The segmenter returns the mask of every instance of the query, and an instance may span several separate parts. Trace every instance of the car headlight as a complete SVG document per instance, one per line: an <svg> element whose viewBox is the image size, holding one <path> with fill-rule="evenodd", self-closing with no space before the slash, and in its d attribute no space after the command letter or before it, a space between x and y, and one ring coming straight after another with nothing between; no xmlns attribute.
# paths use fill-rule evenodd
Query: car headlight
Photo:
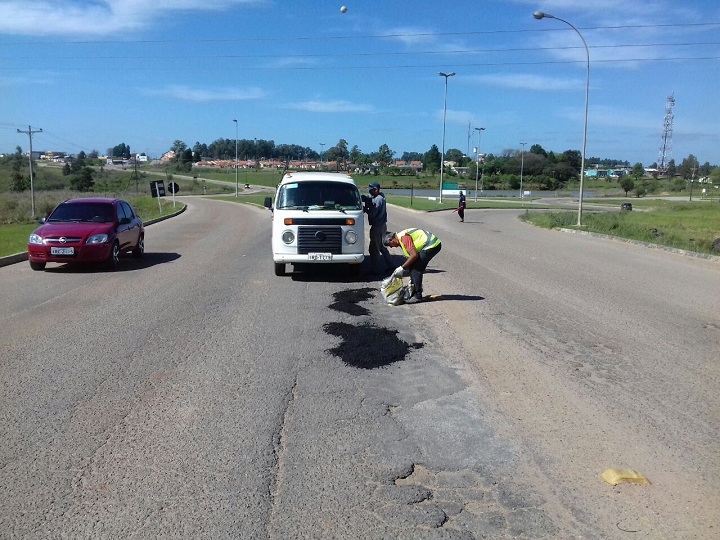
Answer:
<svg viewBox="0 0 720 540"><path fill-rule="evenodd" d="M35 233L32 233L29 238L29 243L32 244L37 244L41 245L43 244L43 240L41 236Z"/></svg>
<svg viewBox="0 0 720 540"><path fill-rule="evenodd" d="M281 237L283 242L288 245L293 243L295 239L295 235L294 234L291 230L287 230L283 232Z"/></svg>
<svg viewBox="0 0 720 540"><path fill-rule="evenodd" d="M348 244L354 244L356 243L358 238L357 233L353 230L348 230L345 234L345 239Z"/></svg>
<svg viewBox="0 0 720 540"><path fill-rule="evenodd" d="M108 234L96 234L91 236L87 239L86 244L100 244L107 243L108 241Z"/></svg>

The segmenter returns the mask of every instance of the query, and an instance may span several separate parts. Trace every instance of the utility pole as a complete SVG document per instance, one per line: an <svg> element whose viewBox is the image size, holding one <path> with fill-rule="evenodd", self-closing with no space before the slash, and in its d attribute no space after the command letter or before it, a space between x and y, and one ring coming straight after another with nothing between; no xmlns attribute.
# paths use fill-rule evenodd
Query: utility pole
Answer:
<svg viewBox="0 0 720 540"><path fill-rule="evenodd" d="M696 167L693 167L691 179L691 186L690 190L689 201L692 201L692 195L694 180L696 171Z"/></svg>
<svg viewBox="0 0 720 540"><path fill-rule="evenodd" d="M525 145L528 143L524 142L521 142L522 147L521 156L521 164L520 185L520 197L522 200L523 196L523 182L524 160L524 151Z"/></svg>
<svg viewBox="0 0 720 540"><path fill-rule="evenodd" d="M32 217L35 218L35 206L33 169L32 162L33 153L32 148L32 137L34 133L39 133L44 130L40 129L33 131L29 125L27 131L17 129L17 133L23 133L28 134L29 138L29 160L30 178L31 200L31 209Z"/></svg>

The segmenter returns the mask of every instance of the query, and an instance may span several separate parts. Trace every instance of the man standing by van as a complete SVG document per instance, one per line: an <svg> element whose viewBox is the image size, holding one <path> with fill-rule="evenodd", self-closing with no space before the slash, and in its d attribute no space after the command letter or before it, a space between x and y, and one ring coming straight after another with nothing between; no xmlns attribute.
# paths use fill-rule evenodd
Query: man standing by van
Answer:
<svg viewBox="0 0 720 540"><path fill-rule="evenodd" d="M373 272L377 272L378 266L380 262L384 262L384 270L380 273L387 274L392 267L392 259L388 250L383 243L383 236L387 231L387 211L385 197L378 182L373 182L368 185L369 197L363 197L365 204L364 210L368 215L368 222L370 226L369 235L370 240L369 245L369 253L371 261L371 267ZM383 261L379 261L382 256Z"/></svg>

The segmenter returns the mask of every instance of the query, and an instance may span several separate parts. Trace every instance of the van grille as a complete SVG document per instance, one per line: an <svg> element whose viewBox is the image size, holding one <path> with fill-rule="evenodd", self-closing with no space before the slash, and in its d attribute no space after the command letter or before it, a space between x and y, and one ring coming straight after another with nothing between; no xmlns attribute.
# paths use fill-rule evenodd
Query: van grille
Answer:
<svg viewBox="0 0 720 540"><path fill-rule="evenodd" d="M298 254L304 254L317 252L337 254L342 254L342 231L341 227L324 227L300 226L297 231Z"/></svg>

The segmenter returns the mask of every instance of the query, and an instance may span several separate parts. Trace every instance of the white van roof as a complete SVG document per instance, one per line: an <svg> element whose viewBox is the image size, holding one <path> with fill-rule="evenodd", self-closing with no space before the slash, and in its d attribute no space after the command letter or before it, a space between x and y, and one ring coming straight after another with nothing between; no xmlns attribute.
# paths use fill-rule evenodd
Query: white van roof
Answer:
<svg viewBox="0 0 720 540"><path fill-rule="evenodd" d="M317 172L288 172L283 177L279 185L296 182L311 181L329 181L336 182L355 183L353 178L349 174L343 173Z"/></svg>

